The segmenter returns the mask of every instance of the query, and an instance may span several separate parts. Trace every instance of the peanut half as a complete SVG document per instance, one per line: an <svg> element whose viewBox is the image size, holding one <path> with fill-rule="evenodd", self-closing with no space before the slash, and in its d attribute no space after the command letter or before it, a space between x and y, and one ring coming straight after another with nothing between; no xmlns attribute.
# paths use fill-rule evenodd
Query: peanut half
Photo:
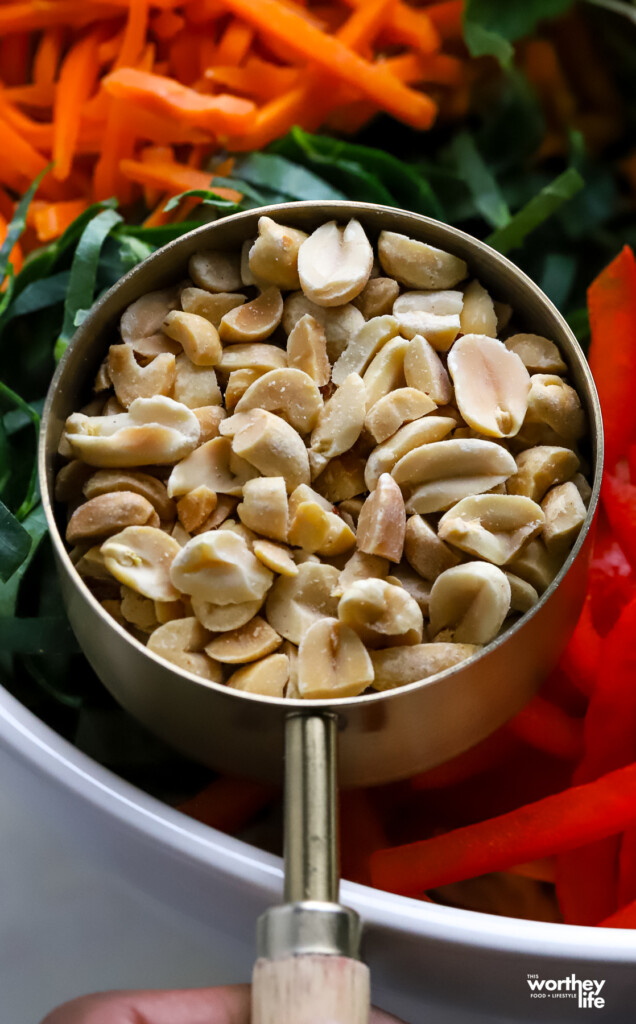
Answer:
<svg viewBox="0 0 636 1024"><path fill-rule="evenodd" d="M457 406L467 424L483 434L496 437L508 437L517 433L527 412L530 377L520 358L496 339L476 334L466 334L453 346L448 359L448 368L454 383Z"/></svg>
<svg viewBox="0 0 636 1024"><path fill-rule="evenodd" d="M423 616L418 604L404 589L385 580L373 579L363 579L352 583L344 592L338 604L338 616L341 622L353 629L369 648L417 644L421 642L423 634Z"/></svg>
<svg viewBox="0 0 636 1024"><path fill-rule="evenodd" d="M324 618L310 626L299 644L297 670L297 685L300 696L306 699L329 699L356 696L363 692L373 681L373 670L370 656L356 633L336 618Z"/></svg>
<svg viewBox="0 0 636 1024"><path fill-rule="evenodd" d="M484 492L505 481L517 469L513 457L501 445L476 439L452 439L422 445L411 450L398 461L392 471L393 477L408 496L406 503L407 512L427 513L442 511L461 499L470 495Z"/></svg>
<svg viewBox="0 0 636 1024"><path fill-rule="evenodd" d="M180 596L179 590L171 583L170 570L175 557L182 550L177 542L161 530L150 526L129 526L103 543L100 549L106 568L121 583L152 600L167 601L177 600Z"/></svg>
<svg viewBox="0 0 636 1024"><path fill-rule="evenodd" d="M256 279L287 290L298 289L300 285L298 270L298 254L300 246L308 237L305 232L278 224L269 217L263 216L258 221L259 235L249 250L249 268Z"/></svg>
<svg viewBox="0 0 636 1024"><path fill-rule="evenodd" d="M405 647L395 647L371 652L371 658L374 670L373 688L383 691L391 689L429 678L456 666L480 651L480 645L458 643L428 643Z"/></svg>
<svg viewBox="0 0 636 1024"><path fill-rule="evenodd" d="M346 304L361 292L369 278L373 263L373 250L360 223L353 218L343 229L333 220L316 229L302 244L298 252L298 272L303 293L312 301L319 305L328 307Z"/></svg>
<svg viewBox="0 0 636 1024"><path fill-rule="evenodd" d="M451 630L455 642L462 644L484 644L490 642L498 633L510 608L511 594L509 582L504 573L496 566L481 562L470 562L448 569L439 576L432 587L429 605L431 628L434 635L445 629Z"/></svg>
<svg viewBox="0 0 636 1024"><path fill-rule="evenodd" d="M219 530L198 535L178 550L171 567L171 578L174 585L182 592L201 600L220 605L236 604L263 599L273 582L273 574L252 554L243 538L235 532L227 530Z"/></svg>
<svg viewBox="0 0 636 1024"><path fill-rule="evenodd" d="M439 537L463 551L477 556L497 565L504 565L518 552L524 543L538 534L544 525L546 518L540 506L527 497L516 495L482 494L464 498L441 518L438 528Z"/></svg>
<svg viewBox="0 0 636 1024"><path fill-rule="evenodd" d="M387 472L380 476L376 488L369 496L362 507L358 520L356 542L358 549L366 554L382 557L396 563L401 561L405 537L406 519L403 497L399 487Z"/></svg>
<svg viewBox="0 0 636 1024"><path fill-rule="evenodd" d="M426 243L410 238L405 235L385 230L380 233L378 244L378 255L383 268L386 273L408 287L416 289L451 289L467 275L467 265L463 260Z"/></svg>

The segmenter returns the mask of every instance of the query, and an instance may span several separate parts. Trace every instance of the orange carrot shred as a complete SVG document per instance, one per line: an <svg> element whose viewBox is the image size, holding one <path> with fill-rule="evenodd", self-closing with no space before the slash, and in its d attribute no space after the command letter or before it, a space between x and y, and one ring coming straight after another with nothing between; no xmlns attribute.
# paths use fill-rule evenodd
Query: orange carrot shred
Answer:
<svg viewBox="0 0 636 1024"><path fill-rule="evenodd" d="M130 0L129 12L120 52L115 64L115 68L133 65L141 56L145 46L148 23L148 14L149 0Z"/></svg>
<svg viewBox="0 0 636 1024"><path fill-rule="evenodd" d="M171 10L164 10L153 18L151 22L151 30L158 39L163 40L169 39L182 29L185 25L185 20L182 16Z"/></svg>
<svg viewBox="0 0 636 1024"><path fill-rule="evenodd" d="M436 106L432 99L405 86L381 66L365 60L351 51L338 39L325 35L309 23L300 15L277 0L260 0L257 5L250 0L226 0L226 4L233 12L249 21L260 31L267 33L268 37L283 43L298 55L316 64L329 74L345 82L374 101L381 108L417 128L430 128L436 114Z"/></svg>
<svg viewBox="0 0 636 1024"><path fill-rule="evenodd" d="M396 0L367 0L367 2L357 7L345 23L336 33L336 38L353 50L364 51L374 40L377 35L386 24L396 5Z"/></svg>
<svg viewBox="0 0 636 1024"><path fill-rule="evenodd" d="M237 203L241 197L241 193L229 188L214 188L212 181L213 175L209 172L200 171L174 161L154 164L145 164L140 161L125 159L120 162L120 168L123 175L136 183L156 188L174 194L192 189L206 189L213 188L221 197Z"/></svg>
<svg viewBox="0 0 636 1024"><path fill-rule="evenodd" d="M253 121L254 104L247 100L224 94L213 96L202 95L170 78L123 67L103 79L104 86L109 93L118 98L147 107L153 110L180 118L191 125L214 131L242 131Z"/></svg>
<svg viewBox="0 0 636 1024"><path fill-rule="evenodd" d="M10 33L0 40L0 69L3 82L8 86L26 85L28 71L31 39L28 33L24 31Z"/></svg>
<svg viewBox="0 0 636 1024"><path fill-rule="evenodd" d="M33 216L33 225L40 242L46 243L60 236L88 206L88 202L82 198L52 203L44 203L35 210Z"/></svg>
<svg viewBox="0 0 636 1024"><path fill-rule="evenodd" d="M221 64L233 65L237 66L241 64L249 52L254 36L253 27L233 18L226 29L218 45L215 59Z"/></svg>
<svg viewBox="0 0 636 1024"><path fill-rule="evenodd" d="M18 242L12 248L9 258L9 262L12 264L14 273L18 274L22 266L23 260L22 248ZM0 246L2 245L6 237L8 229L8 221L0 214Z"/></svg>
<svg viewBox="0 0 636 1024"><path fill-rule="evenodd" d="M56 79L64 37L64 28L56 27L47 30L43 33L35 53L33 65L33 79L35 84L42 85L51 85Z"/></svg>
<svg viewBox="0 0 636 1024"><path fill-rule="evenodd" d="M82 104L89 97L97 79L97 53L98 39L95 33L82 38L67 54L62 64L54 105L54 137L53 156L55 164L53 172L57 180L63 180L69 176L80 128Z"/></svg>
<svg viewBox="0 0 636 1024"><path fill-rule="evenodd" d="M387 32L394 41L407 45L420 52L431 53L440 48L440 37L431 17L430 8L416 10L400 0L396 0L387 22ZM361 8L367 6L369 0L343 0L347 5L354 8Z"/></svg>
<svg viewBox="0 0 636 1024"><path fill-rule="evenodd" d="M426 13L440 34L442 39L461 38L463 30L462 22L463 0L444 0L442 2L430 5L426 9Z"/></svg>

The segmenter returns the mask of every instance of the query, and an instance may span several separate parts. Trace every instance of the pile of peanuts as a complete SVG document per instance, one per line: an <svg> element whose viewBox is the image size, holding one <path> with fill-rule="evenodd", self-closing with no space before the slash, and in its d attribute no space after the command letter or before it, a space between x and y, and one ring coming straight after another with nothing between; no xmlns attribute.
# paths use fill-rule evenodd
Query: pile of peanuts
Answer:
<svg viewBox="0 0 636 1024"><path fill-rule="evenodd" d="M447 669L470 657L533 606L560 568L584 521L591 493L579 444L586 432L586 418L556 345L542 336L509 332L512 309L493 299L460 259L421 241L382 230L375 251L359 221L324 223L309 235L264 216L242 252L200 251L189 260L189 281L140 297L121 316L120 335L97 372L94 400L66 421L59 451L68 461L58 473L55 496L70 509L66 537L76 569L107 610L151 651L183 670L232 688L275 697L333 699L401 686Z"/></svg>

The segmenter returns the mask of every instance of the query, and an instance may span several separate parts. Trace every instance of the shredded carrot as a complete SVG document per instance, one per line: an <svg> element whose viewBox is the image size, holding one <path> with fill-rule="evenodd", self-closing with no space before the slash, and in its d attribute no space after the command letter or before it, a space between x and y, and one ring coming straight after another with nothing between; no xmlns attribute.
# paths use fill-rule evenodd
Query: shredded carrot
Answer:
<svg viewBox="0 0 636 1024"><path fill-rule="evenodd" d="M253 119L254 103L226 94L215 96L202 95L169 78L128 68L122 68L108 75L103 81L105 89L117 98L180 118L191 125L222 132L243 131Z"/></svg>
<svg viewBox="0 0 636 1024"><path fill-rule="evenodd" d="M144 163L151 164L157 164L174 161L175 157L173 147L168 145L147 146L141 151L140 158ZM161 197L161 191L148 186L143 189L145 205L150 209L156 207Z"/></svg>
<svg viewBox="0 0 636 1024"><path fill-rule="evenodd" d="M396 0L387 25L388 32L393 40L409 46L420 52L431 53L438 49L440 45L440 40L438 32L433 22L429 8L416 10L400 0ZM347 5L354 8L361 8L367 6L368 0L344 0Z"/></svg>
<svg viewBox="0 0 636 1024"><path fill-rule="evenodd" d="M115 68L133 65L138 61L145 47L148 24L148 14L149 0L130 0L129 12L120 52L115 64Z"/></svg>
<svg viewBox="0 0 636 1024"><path fill-rule="evenodd" d="M33 213L33 226L40 242L47 243L61 235L88 206L88 201L81 199L75 199L53 203L42 203Z"/></svg>
<svg viewBox="0 0 636 1024"><path fill-rule="evenodd" d="M214 187L212 183L212 174L191 168L185 165L175 162L166 162L154 164L145 164L139 161L125 159L121 161L120 168L123 175L136 183L158 189L173 194L192 189L208 189ZM236 202L241 198L241 194L233 189L220 187L214 189L221 197Z"/></svg>
<svg viewBox="0 0 636 1024"><path fill-rule="evenodd" d="M22 266L23 260L22 248L18 242L13 247L10 254L9 261L12 264L14 273L18 274ZM8 222L0 213L0 246L2 245L6 237L8 229Z"/></svg>
<svg viewBox="0 0 636 1024"><path fill-rule="evenodd" d="M31 107L51 108L53 104L55 92L55 86L52 84L44 84L40 85L35 83L30 85L16 86L4 89L5 96L13 102Z"/></svg>
<svg viewBox="0 0 636 1024"><path fill-rule="evenodd" d="M250 0L226 0L227 6L238 15L251 22L258 30L283 43L299 56L316 64L329 74L345 82L376 102L379 107L417 128L430 128L436 114L436 105L430 98L405 86L380 65L364 60L336 38L324 34L310 24L301 16L278 0L260 0L257 5Z"/></svg>
<svg viewBox="0 0 636 1024"><path fill-rule="evenodd" d="M326 125L353 132L383 110L416 127L428 128L435 118L438 102L443 110L455 110L469 95L464 60L439 51L443 35L453 38L461 4L445 2L418 8L408 0L84 0L0 0L0 184L17 194L52 160L55 168L40 187L39 200L57 206L39 216L42 235L62 224L61 205L116 196L125 207L143 196L151 208L183 186L185 168L188 184L219 146L241 153L265 146L297 125L312 132ZM178 158L170 158L168 180L154 186L137 180L136 164L148 164L145 149L179 145ZM186 215L193 202L183 202L173 219ZM421 90L428 83L435 84L435 101ZM165 222L165 213L153 210L154 223ZM37 230L32 226L29 244L37 242Z"/></svg>
<svg viewBox="0 0 636 1024"><path fill-rule="evenodd" d="M159 201L155 207L143 222L143 227L157 227L162 226L171 222L172 215L172 211L165 211L165 206L168 196L163 196Z"/></svg>
<svg viewBox="0 0 636 1024"><path fill-rule="evenodd" d="M61 53L61 48L65 39L65 32L62 28L50 29L43 33L33 60L33 80L36 85L52 85L56 78L59 65L59 57Z"/></svg>
<svg viewBox="0 0 636 1024"><path fill-rule="evenodd" d="M0 68L3 82L8 86L18 86L26 83L30 56L30 46L31 40L27 31L12 33L0 39Z"/></svg>
<svg viewBox="0 0 636 1024"><path fill-rule="evenodd" d="M242 67L212 66L205 71L206 78L233 91L264 100L274 99L299 84L299 69L281 66L257 57L252 57Z"/></svg>
<svg viewBox="0 0 636 1024"><path fill-rule="evenodd" d="M53 156L55 164L53 172L58 181L67 178L71 167L81 123L82 103L90 96L97 78L97 53L98 37L93 33L83 38L69 51L62 64L54 105L54 135Z"/></svg>
<svg viewBox="0 0 636 1024"><path fill-rule="evenodd" d="M98 57L100 64L110 64L117 58L122 46L124 35L124 31L122 30L117 32L98 46Z"/></svg>
<svg viewBox="0 0 636 1024"><path fill-rule="evenodd" d="M164 10L153 18L151 22L151 29L153 33L158 39L163 40L169 39L178 33L185 26L185 19L180 15L170 10Z"/></svg>
<svg viewBox="0 0 636 1024"><path fill-rule="evenodd" d="M134 136L126 119L126 106L122 100L114 99L110 105L103 138L103 146L94 171L94 197L100 201L118 195L124 203L130 202L132 191L127 180L120 172L120 160L132 156L134 149Z"/></svg>
<svg viewBox="0 0 636 1024"><path fill-rule="evenodd" d="M252 27L234 18L229 24L219 42L216 53L216 59L219 63L239 66L247 56L254 38L254 31Z"/></svg>
<svg viewBox="0 0 636 1024"><path fill-rule="evenodd" d="M462 38L462 24L463 0L444 0L444 2L433 4L426 7L426 13L443 39L456 38Z"/></svg>
<svg viewBox="0 0 636 1024"><path fill-rule="evenodd" d="M353 50L364 52L375 39L378 34L386 25L390 15L396 7L396 0L368 0L365 4L358 6L348 20L335 34L337 39Z"/></svg>

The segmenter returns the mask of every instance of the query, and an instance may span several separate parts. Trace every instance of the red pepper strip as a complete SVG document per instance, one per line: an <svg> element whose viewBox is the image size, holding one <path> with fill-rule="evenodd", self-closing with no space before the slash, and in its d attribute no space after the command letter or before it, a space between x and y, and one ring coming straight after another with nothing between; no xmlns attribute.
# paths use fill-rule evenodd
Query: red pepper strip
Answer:
<svg viewBox="0 0 636 1024"><path fill-rule="evenodd" d="M633 761L636 757L636 648L633 641L636 629L636 598L624 609L618 621L602 643L599 675L591 697L584 725L585 755L573 778L576 784L587 783L610 771ZM559 859L557 871L557 891L563 915L567 923L595 924L609 915L616 907L618 871L619 839L613 838L602 843L596 843Z"/></svg>
<svg viewBox="0 0 636 1024"><path fill-rule="evenodd" d="M636 929L636 900L620 909L599 923L599 927L632 929Z"/></svg>
<svg viewBox="0 0 636 1024"><path fill-rule="evenodd" d="M576 761L580 757L583 749L583 732L582 721L570 716L540 695L536 695L530 703L524 708L508 723L507 728L517 737L529 745L560 759Z"/></svg>
<svg viewBox="0 0 636 1024"><path fill-rule="evenodd" d="M589 697L595 682L600 662L602 640L594 625L592 614L592 597L588 595L583 606L582 612L574 631L559 663L561 668L578 688Z"/></svg>
<svg viewBox="0 0 636 1024"><path fill-rule="evenodd" d="M633 399L633 388L636 377L636 260L630 247L626 245L610 264L605 268L588 289L588 302L592 339L589 352L589 361L599 394L604 420L606 465L611 471L634 437L636 426L636 403Z"/></svg>
<svg viewBox="0 0 636 1024"><path fill-rule="evenodd" d="M618 864L617 903L620 908L636 900L636 829L630 827L621 837Z"/></svg>
<svg viewBox="0 0 636 1024"><path fill-rule="evenodd" d="M244 827L255 815L273 801L277 792L274 788L255 782L228 777L222 777L215 780L196 796L179 805L178 810L213 828L232 834Z"/></svg>
<svg viewBox="0 0 636 1024"><path fill-rule="evenodd" d="M513 737L504 733L504 729L500 729L475 746L443 764L411 778L410 783L414 790L431 790L447 788L462 782L484 772L498 764L510 754L515 745Z"/></svg>
<svg viewBox="0 0 636 1024"><path fill-rule="evenodd" d="M621 547L633 568L636 568L636 486L621 480L617 477L606 474L603 480L601 495L604 508L611 526Z"/></svg>
<svg viewBox="0 0 636 1024"><path fill-rule="evenodd" d="M592 604L592 616L595 627L601 636L605 636L616 623L622 610L636 594L636 578L624 553L612 532L602 507L598 517L594 549L590 569L588 586Z"/></svg>
<svg viewBox="0 0 636 1024"><path fill-rule="evenodd" d="M369 858L372 853L386 844L387 838L377 808L376 800L365 790L348 790L341 793L339 812L341 848L341 874L343 878L370 886Z"/></svg>
<svg viewBox="0 0 636 1024"><path fill-rule="evenodd" d="M508 868L517 864L553 855L619 832L636 822L636 764L631 764L590 783L570 788L503 815L449 832L435 838L376 852L371 859L372 880L376 887L406 895L411 895L440 886Z"/></svg>

